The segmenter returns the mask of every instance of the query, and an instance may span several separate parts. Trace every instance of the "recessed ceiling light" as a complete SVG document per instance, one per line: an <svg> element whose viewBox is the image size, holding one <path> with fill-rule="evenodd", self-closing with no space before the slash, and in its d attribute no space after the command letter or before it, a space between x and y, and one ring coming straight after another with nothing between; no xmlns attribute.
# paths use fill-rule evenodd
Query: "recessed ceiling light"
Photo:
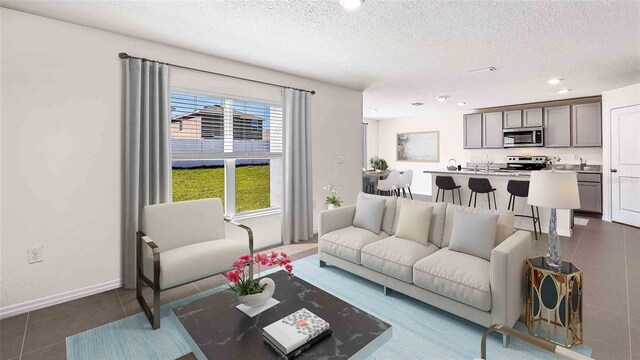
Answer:
<svg viewBox="0 0 640 360"><path fill-rule="evenodd" d="M548 84L552 85L556 85L563 79L557 78L552 78L552 79L547 80Z"/></svg>
<svg viewBox="0 0 640 360"><path fill-rule="evenodd" d="M340 0L340 5L344 8L348 10L355 10L361 6L363 4L364 0Z"/></svg>
<svg viewBox="0 0 640 360"><path fill-rule="evenodd" d="M425 104L421 102L414 102L412 103L411 104L411 105L416 106L422 106Z"/></svg>
<svg viewBox="0 0 640 360"><path fill-rule="evenodd" d="M376 109L372 109L371 112L377 112L380 110Z"/></svg>
<svg viewBox="0 0 640 360"><path fill-rule="evenodd" d="M443 95L444 96L439 96L436 98L439 102L443 102L447 100L449 96Z"/></svg>
<svg viewBox="0 0 640 360"><path fill-rule="evenodd" d="M472 74L484 72L492 72L497 70L495 67L491 66L489 67L481 68L468 71L469 74Z"/></svg>
<svg viewBox="0 0 640 360"><path fill-rule="evenodd" d="M571 89L560 89L562 90L558 90L559 95L560 94L564 94L568 93Z"/></svg>
<svg viewBox="0 0 640 360"><path fill-rule="evenodd" d="M463 106L467 104L464 102L458 102L457 105L459 106Z"/></svg>

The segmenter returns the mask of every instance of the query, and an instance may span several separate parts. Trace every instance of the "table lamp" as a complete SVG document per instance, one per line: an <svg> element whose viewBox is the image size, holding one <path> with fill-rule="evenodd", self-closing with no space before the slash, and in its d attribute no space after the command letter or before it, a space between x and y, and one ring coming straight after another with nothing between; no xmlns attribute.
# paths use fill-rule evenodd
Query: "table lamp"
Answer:
<svg viewBox="0 0 640 360"><path fill-rule="evenodd" d="M528 198L528 204L534 206L550 208L550 220L548 233L549 237L549 248L546 257L546 263L553 269L558 270L562 267L561 254L561 250L556 228L557 224L556 209L576 209L580 207L580 201L577 180L577 173L569 171L552 171L543 170L531 172L530 183Z"/></svg>

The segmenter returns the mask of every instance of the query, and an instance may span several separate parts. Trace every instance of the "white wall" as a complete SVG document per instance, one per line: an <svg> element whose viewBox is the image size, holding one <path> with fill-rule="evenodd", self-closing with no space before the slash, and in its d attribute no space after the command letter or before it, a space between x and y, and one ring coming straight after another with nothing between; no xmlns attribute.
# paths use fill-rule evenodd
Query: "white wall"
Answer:
<svg viewBox="0 0 640 360"><path fill-rule="evenodd" d="M611 110L617 108L640 104L640 84L637 84L609 91L602 93L602 100L603 140L603 219L611 221L611 174L610 172L611 166L610 162L611 158Z"/></svg>
<svg viewBox="0 0 640 360"><path fill-rule="evenodd" d="M561 163L578 164L580 160L575 160L574 156L582 157L589 164L602 164L602 148L577 148L555 149L551 148L509 149L483 149L467 150L463 149L463 114L470 112L456 111L432 111L422 115L404 119L386 120L380 120L378 127L378 153L388 162L390 167L400 170L414 169L414 179L412 187L413 194L431 195L431 178L429 174L424 174L423 170L434 169L445 169L449 159L455 159L458 165L465 166L466 162L483 162L487 160L495 162L506 162L506 157L510 155L534 155L557 156L561 157ZM417 131L439 131L440 149L440 159L438 163L425 163L396 161L396 133L416 132Z"/></svg>
<svg viewBox="0 0 640 360"><path fill-rule="evenodd" d="M323 185L330 183L338 187L346 203L354 203L361 186L361 158L362 92L163 45L1 8L1 82L3 89L1 104L1 215L1 289L0 306L15 308L26 302L87 287L116 282L122 278L122 225L124 161L124 135L122 62L116 57L119 52L245 77L285 84L317 91L310 102L313 139L313 194L318 212L323 203ZM269 99L279 97L279 89L199 73L174 71L171 78L174 85L215 92ZM246 220L256 226L256 236L267 242L280 236L279 214L270 220ZM45 262L27 265L27 248L44 245ZM344 164L338 165L338 156L345 156Z"/></svg>

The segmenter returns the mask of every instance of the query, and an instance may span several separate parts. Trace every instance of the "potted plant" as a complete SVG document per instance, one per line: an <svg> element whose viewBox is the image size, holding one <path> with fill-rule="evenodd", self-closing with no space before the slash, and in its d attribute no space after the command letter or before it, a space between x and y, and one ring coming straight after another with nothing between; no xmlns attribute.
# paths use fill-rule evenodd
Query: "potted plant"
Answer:
<svg viewBox="0 0 640 360"><path fill-rule="evenodd" d="M329 192L330 195L327 196L325 200L325 204L327 204L329 209L340 207L343 201L337 196L338 192L336 187L332 185L328 185L323 188L324 190Z"/></svg>
<svg viewBox="0 0 640 360"><path fill-rule="evenodd" d="M386 161L383 159L377 156L373 156L369 161L370 164L373 169L373 170L380 171L384 171L388 169L388 165Z"/></svg>
<svg viewBox="0 0 640 360"><path fill-rule="evenodd" d="M241 303L247 306L261 306L271 298L275 290L275 284L272 279L268 278L257 280L253 279L252 268L251 264L257 264L260 274L260 266L279 266L284 268L291 277L293 270L293 266L289 257L286 253L282 252L279 253L273 252L270 254L256 254L252 259L250 255L244 255L240 257L233 264L234 269L230 271L225 275L230 282L229 287L236 292L238 298Z"/></svg>

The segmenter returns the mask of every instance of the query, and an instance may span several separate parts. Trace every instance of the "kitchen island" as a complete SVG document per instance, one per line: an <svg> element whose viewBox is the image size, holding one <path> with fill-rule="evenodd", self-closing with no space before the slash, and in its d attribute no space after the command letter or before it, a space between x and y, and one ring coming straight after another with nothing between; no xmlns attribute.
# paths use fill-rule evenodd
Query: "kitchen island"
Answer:
<svg viewBox="0 0 640 360"><path fill-rule="evenodd" d="M440 175L445 176L451 176L454 180L456 184L461 186L460 191L462 199L462 206L468 206L471 192L468 186L468 181L470 177L479 178L487 178L490 182L492 187L496 189L495 194L498 209L502 210L506 209L509 203L510 195L507 190L507 184L509 180L529 180L530 175L530 171L514 170L499 170L497 169L473 171L464 169L459 171L439 170L427 170L423 172L431 174L432 197L435 201L435 197L438 192L438 188L435 183L436 176ZM571 237L573 222L573 215L571 210L567 210L557 209L557 233L562 236ZM531 216L531 209L527 202L527 198L516 198L515 210L515 214ZM548 233L549 220L550 216L550 209L540 207L539 210L542 232ZM515 228L526 230L533 231L533 221L529 218L515 217ZM476 207L488 209L487 195L478 193ZM446 191L445 196L445 202L452 202L451 191ZM455 193L456 204L459 204L457 189ZM492 197L492 207L493 209L493 195Z"/></svg>

